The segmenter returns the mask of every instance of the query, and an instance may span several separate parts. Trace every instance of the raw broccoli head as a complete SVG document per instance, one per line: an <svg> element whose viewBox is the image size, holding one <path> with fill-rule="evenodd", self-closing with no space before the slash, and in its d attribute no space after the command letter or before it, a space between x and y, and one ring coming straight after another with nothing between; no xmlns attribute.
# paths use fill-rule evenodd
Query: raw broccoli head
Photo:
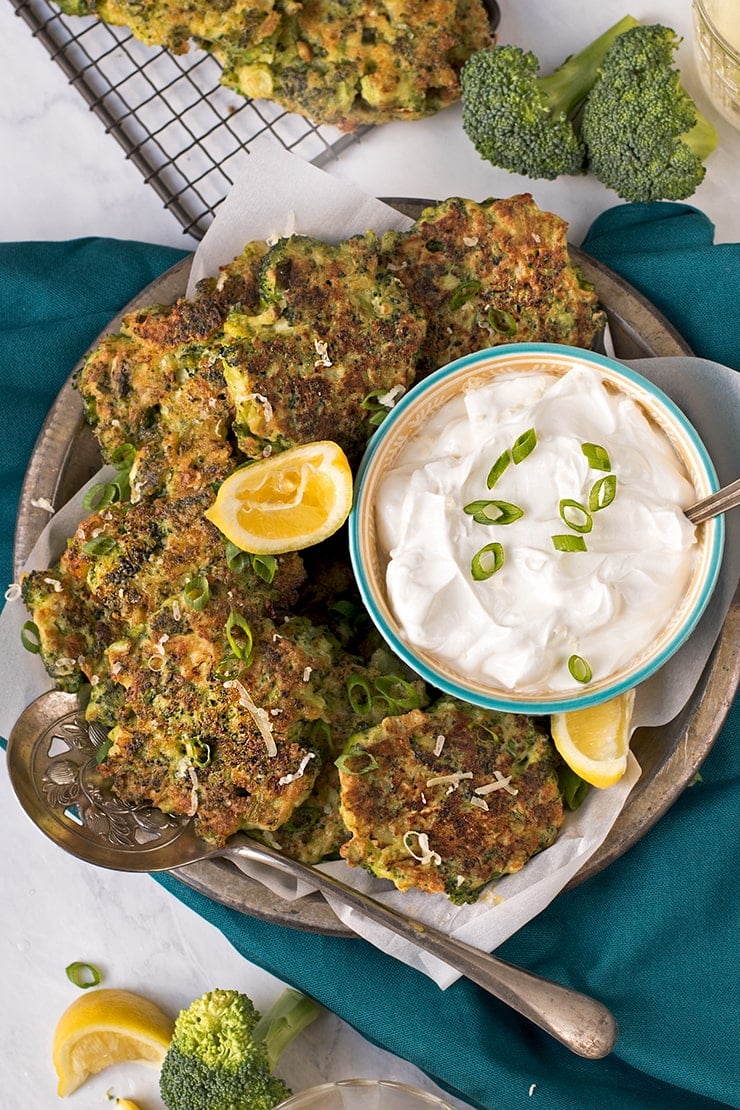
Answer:
<svg viewBox="0 0 740 1110"><path fill-rule="evenodd" d="M272 1072L279 1055L296 1034L319 1014L317 1004L294 990L285 990L267 1015L261 1017L249 998L236 990L216 989L195 1000L176 1020L172 1041L164 1060L160 1076L160 1092L167 1110L271 1110L290 1095L290 1089Z"/></svg>
<svg viewBox="0 0 740 1110"><path fill-rule="evenodd" d="M481 156L496 166L533 178L553 179L562 174L582 173L585 165L585 150L573 120L598 75L599 66L608 48L619 34L637 24L633 17L626 16L581 52L570 57L550 75L538 77L539 63L535 55L512 45L503 45L477 52L464 65L460 75L463 128Z"/></svg>
<svg viewBox="0 0 740 1110"><path fill-rule="evenodd" d="M684 199L692 195L705 176L704 160L717 145L717 136L713 127L699 113L693 101L681 86L679 72L673 65L673 55L681 40L672 29L659 25L635 27L620 36L605 54L600 74L587 99L582 116L582 136L586 145L589 170L606 186L613 189L624 200L634 202Z"/></svg>

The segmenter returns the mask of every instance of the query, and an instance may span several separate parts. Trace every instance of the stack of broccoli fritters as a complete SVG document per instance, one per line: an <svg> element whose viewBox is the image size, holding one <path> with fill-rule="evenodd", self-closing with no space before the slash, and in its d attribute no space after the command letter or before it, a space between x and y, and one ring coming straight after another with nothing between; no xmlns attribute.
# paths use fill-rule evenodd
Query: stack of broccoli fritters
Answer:
<svg viewBox="0 0 740 1110"><path fill-rule="evenodd" d="M160 44L179 54L187 50L190 41L215 55L223 67L222 82L246 97L272 100L321 124L334 124L345 130L395 119L413 119L432 114L460 98L459 73L468 57L493 43L490 22L482 0L381 0L371 4L358 0L222 0L217 4L184 0L59 0L61 9L69 15L94 14L108 23L128 26L134 35L149 45Z"/></svg>
<svg viewBox="0 0 740 1110"><path fill-rule="evenodd" d="M590 345L602 320L595 297L568 263L564 225L524 196L482 204L454 199L427 211L410 231L379 239L371 233L331 246L303 236L252 244L216 278L200 284L195 300L133 312L88 357L76 381L104 458L118 467L113 500L89 511L56 566L24 576L22 593L37 625L42 659L61 688L92 685L87 717L111 729L103 772L123 799L194 816L199 834L219 844L243 828L308 862L342 854L398 882L472 900L488 878L517 868L556 835L561 815L551 743L522 718L504 719L447 700L428 709L434 695L381 644L362 611L343 544L336 537L306 552L259 558L233 548L204 516L221 481L237 466L321 436L339 441L355 464L378 419L417 377L458 352L491 345L490 309L510 316L515 337ZM477 778L449 795L419 784L437 768L463 769L466 759ZM381 774L354 774L351 754L359 744L398 765ZM421 864L403 836L424 835L445 863L437 870ZM384 807L384 794L396 808L413 780L415 794L406 829ZM496 788L496 798L474 792L486 779L510 776L517 792ZM429 763L429 751L442 733L450 735L446 753ZM460 284L471 294L457 304Z"/></svg>

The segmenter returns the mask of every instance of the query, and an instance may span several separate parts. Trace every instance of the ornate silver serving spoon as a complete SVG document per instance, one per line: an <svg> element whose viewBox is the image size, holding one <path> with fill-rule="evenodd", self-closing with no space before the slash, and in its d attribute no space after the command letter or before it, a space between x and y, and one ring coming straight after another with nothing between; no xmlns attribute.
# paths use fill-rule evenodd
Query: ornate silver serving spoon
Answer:
<svg viewBox="0 0 740 1110"><path fill-rule="evenodd" d="M334 898L437 957L558 1040L576 1054L591 1059L603 1058L612 1050L617 1038L616 1021L608 1009L596 1000L510 964L406 916L316 868L298 862L239 833L224 848L215 848L196 836L190 819L174 818L148 806L129 806L107 790L97 769L96 754L105 740L105 731L87 723L77 696L52 690L40 696L23 712L8 738L7 762L11 781L21 805L32 820L51 840L80 859L111 869L125 871L166 871L214 857L249 860L277 869Z"/></svg>

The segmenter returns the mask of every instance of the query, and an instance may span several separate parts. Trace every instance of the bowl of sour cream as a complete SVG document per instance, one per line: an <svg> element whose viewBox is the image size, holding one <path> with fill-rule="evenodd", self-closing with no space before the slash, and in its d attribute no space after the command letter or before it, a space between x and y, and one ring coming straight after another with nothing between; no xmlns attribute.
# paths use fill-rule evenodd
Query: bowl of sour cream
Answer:
<svg viewBox="0 0 740 1110"><path fill-rule="evenodd" d="M702 441L682 411L647 379L613 359L583 350L547 344L515 344L474 353L445 366L416 385L393 408L371 440L357 474L349 530L350 554L361 595L375 625L393 650L436 689L487 708L538 714L585 707L619 694L650 677L685 642L704 611L720 571L725 527L721 516L696 527L683 514L691 504L719 488L715 469Z"/></svg>

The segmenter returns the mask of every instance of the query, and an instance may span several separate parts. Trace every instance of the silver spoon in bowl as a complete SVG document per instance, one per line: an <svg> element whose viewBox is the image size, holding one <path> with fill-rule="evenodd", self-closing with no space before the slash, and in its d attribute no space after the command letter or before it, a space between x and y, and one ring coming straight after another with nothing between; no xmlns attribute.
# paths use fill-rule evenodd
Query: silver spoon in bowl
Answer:
<svg viewBox="0 0 740 1110"><path fill-rule="evenodd" d="M234 835L225 847L215 848L195 835L192 819L176 818L148 806L129 806L107 790L97 770L96 756L105 740L106 731L86 721L78 696L53 689L39 697L21 714L9 737L7 756L8 771L15 793L28 816L51 840L79 859L115 870L137 872L166 871L215 857L249 860L281 871L332 897L440 959L555 1038L578 1056L599 1060L610 1053L618 1037L614 1016L603 1004L583 994L522 969L400 913L317 868L300 863L243 834Z"/></svg>
<svg viewBox="0 0 740 1110"><path fill-rule="evenodd" d="M699 524L728 511L740 505L740 477L734 481L690 506L684 514L692 523Z"/></svg>

